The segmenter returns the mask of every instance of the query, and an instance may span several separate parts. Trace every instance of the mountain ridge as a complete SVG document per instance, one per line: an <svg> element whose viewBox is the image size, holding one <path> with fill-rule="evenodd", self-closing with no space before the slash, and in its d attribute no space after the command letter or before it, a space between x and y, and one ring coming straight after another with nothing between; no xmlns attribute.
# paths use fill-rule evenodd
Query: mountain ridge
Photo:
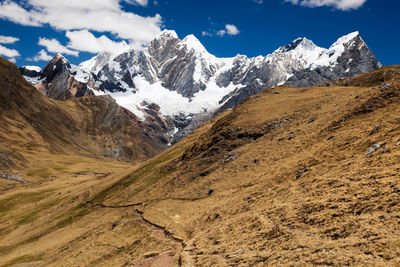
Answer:
<svg viewBox="0 0 400 267"><path fill-rule="evenodd" d="M347 77L382 67L357 31L339 38L329 49L319 47L306 38L297 38L291 43L277 49L269 55L250 58L241 54L231 58L218 58L208 52L198 39L193 35L189 35L180 41L175 31L165 30L141 51L129 50L122 53L101 52L91 59L76 66L64 62L66 66L60 73L53 67L55 58L44 69L50 69L50 73L42 71L33 77L26 77L43 93L52 98L65 99L90 94L109 94L122 106L128 109L145 122L150 113L166 123L164 134L169 143L174 143L199 125L212 115L234 107L248 97L259 92L266 87L273 87L285 83L300 87L308 86L341 77ZM59 77L54 84L50 80L51 72L56 73ZM28 73L22 67L21 71ZM58 88L59 92L53 88Z"/></svg>

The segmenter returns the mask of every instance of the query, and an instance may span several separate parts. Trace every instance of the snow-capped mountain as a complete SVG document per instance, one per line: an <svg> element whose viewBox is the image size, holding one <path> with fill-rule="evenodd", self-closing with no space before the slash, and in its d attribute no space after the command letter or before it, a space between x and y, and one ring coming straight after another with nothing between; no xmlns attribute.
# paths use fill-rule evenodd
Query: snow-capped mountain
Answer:
<svg viewBox="0 0 400 267"><path fill-rule="evenodd" d="M328 49L316 46L312 41L305 38L299 38L268 55L251 58L241 55L231 58L219 58L210 54L195 36L190 35L181 40L174 31L165 30L142 51L128 50L116 53L103 52L77 66L72 65L63 56L58 55L40 72L29 67L21 68L23 75L43 93L51 98L64 99L92 94L100 95L105 94L111 95L119 104L132 112L143 121L155 125L165 133L166 142L175 142L192 130L215 113L236 106L249 96L257 93L265 88L272 87L286 83L301 87L345 76L349 76L379 68L380 64L357 32L341 37Z"/></svg>

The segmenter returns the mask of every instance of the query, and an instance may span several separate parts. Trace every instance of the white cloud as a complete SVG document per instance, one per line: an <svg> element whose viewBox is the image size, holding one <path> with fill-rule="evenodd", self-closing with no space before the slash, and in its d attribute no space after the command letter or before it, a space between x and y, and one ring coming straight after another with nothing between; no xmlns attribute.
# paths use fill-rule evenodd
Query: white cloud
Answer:
<svg viewBox="0 0 400 267"><path fill-rule="evenodd" d="M361 7L366 1L367 0L285 0L285 2L289 2L293 4L300 5L308 7L315 7L330 6L340 10L349 11L347 10L357 9Z"/></svg>
<svg viewBox="0 0 400 267"><path fill-rule="evenodd" d="M72 50L62 45L58 40L54 39L49 39L41 37L39 39L38 45L46 47L47 51L55 53L68 54L68 55L79 56L79 52L77 51Z"/></svg>
<svg viewBox="0 0 400 267"><path fill-rule="evenodd" d="M42 51L39 51L37 55L32 58L28 58L25 60L30 61L48 61L52 59L53 57L47 54L48 53L44 50L40 50Z"/></svg>
<svg viewBox="0 0 400 267"><path fill-rule="evenodd" d="M9 61L15 63L16 61L15 57L19 57L20 55L19 51L16 51L18 50L8 48L2 45L0 45L0 55L7 57ZM20 39L16 37L0 35L0 44L12 44L20 40Z"/></svg>
<svg viewBox="0 0 400 267"><path fill-rule="evenodd" d="M224 29L223 29L216 31L212 32L208 31L204 31L202 32L202 36L214 36L216 35L222 37L227 34L228 35L238 35L240 32L236 26L232 24L226 24Z"/></svg>
<svg viewBox="0 0 400 267"><path fill-rule="evenodd" d="M262 4L263 2L263 0L254 0L252 1L258 4Z"/></svg>
<svg viewBox="0 0 400 267"><path fill-rule="evenodd" d="M220 30L216 32L216 36L217 35L221 37L225 35L226 34L226 30Z"/></svg>
<svg viewBox="0 0 400 267"><path fill-rule="evenodd" d="M5 44L12 44L20 40L20 39L16 37L6 36L0 35L0 43Z"/></svg>
<svg viewBox="0 0 400 267"><path fill-rule="evenodd" d="M12 58L19 56L20 56L20 54L17 50L13 49L10 49L4 46L0 45L0 55L7 57Z"/></svg>
<svg viewBox="0 0 400 267"><path fill-rule="evenodd" d="M148 0L126 0L124 1L130 4L138 5L143 6L143 7L148 5Z"/></svg>
<svg viewBox="0 0 400 267"><path fill-rule="evenodd" d="M98 38L93 35L92 33L87 30L83 30L81 31L67 31L66 36L70 40L67 46L72 49L78 50L84 52L97 53L101 51L109 51L113 52L120 51L125 51L130 47L124 41L120 42L116 42L111 40L107 37L103 35Z"/></svg>
<svg viewBox="0 0 400 267"><path fill-rule="evenodd" d="M141 16L131 12L127 12L123 10L120 4L121 0L50 0L35 0L17 1L5 0L0 5L0 18L8 20L19 24L33 26L40 26L46 24L57 30L63 30L67 31L74 30L81 30L85 29L100 32L110 32L120 38L132 40L139 43L148 42L161 32L162 19L159 14L148 17ZM147 5L148 0L123 0L127 3L141 5Z"/></svg>
<svg viewBox="0 0 400 267"><path fill-rule="evenodd" d="M202 36L213 36L213 34L207 31L202 31Z"/></svg>
<svg viewBox="0 0 400 267"><path fill-rule="evenodd" d="M228 24L225 26L227 34L230 35L238 35L240 32L236 26L231 24Z"/></svg>
<svg viewBox="0 0 400 267"><path fill-rule="evenodd" d="M16 3L7 0L0 3L0 18L2 18L13 22L16 23L28 26L40 26L41 24L26 10Z"/></svg>

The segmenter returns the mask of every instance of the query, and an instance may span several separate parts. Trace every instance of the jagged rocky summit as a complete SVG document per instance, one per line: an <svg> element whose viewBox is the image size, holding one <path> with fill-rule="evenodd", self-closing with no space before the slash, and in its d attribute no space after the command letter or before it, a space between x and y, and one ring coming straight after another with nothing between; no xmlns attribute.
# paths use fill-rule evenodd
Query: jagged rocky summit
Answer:
<svg viewBox="0 0 400 267"><path fill-rule="evenodd" d="M231 58L219 58L209 53L195 36L190 35L181 40L174 31L165 30L140 52L133 49L117 52L103 52L77 66L71 64L60 53L41 71L31 66L19 68L24 77L46 96L61 100L88 95L110 95L122 106L134 113L138 118L164 134L166 143L172 144L189 133L201 123L210 118L213 114L236 106L246 98L259 92L263 89L283 84L288 84L300 87L308 86L341 77L347 77L379 68L381 65L361 37L358 32L351 33L338 39L329 49L318 47L312 41L305 38L299 38L268 55L251 58L241 55Z"/></svg>

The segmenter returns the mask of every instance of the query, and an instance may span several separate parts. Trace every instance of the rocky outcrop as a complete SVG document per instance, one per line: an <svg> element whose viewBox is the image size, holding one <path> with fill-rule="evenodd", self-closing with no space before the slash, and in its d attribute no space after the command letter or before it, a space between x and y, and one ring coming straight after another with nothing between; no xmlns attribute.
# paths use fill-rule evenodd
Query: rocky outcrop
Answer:
<svg viewBox="0 0 400 267"><path fill-rule="evenodd" d="M46 67L37 74L39 82L35 85L38 90L48 97L59 100L64 100L76 97L80 97L88 95L94 95L92 91L88 88L92 85L94 87L95 79L91 77L92 74L72 66L62 55L58 54L46 65ZM81 81L82 77L87 77L86 81ZM22 72L23 76L26 72ZM34 77L33 75L28 77Z"/></svg>

